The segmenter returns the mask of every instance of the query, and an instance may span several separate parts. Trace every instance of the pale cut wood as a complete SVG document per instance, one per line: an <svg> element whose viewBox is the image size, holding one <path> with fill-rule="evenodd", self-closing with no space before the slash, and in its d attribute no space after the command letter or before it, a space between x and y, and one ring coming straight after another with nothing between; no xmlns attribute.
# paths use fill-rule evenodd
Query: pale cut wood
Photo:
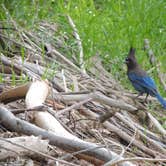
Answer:
<svg viewBox="0 0 166 166"><path fill-rule="evenodd" d="M56 135L52 132L47 131L27 122L16 117L7 109L4 106L0 105L0 120L2 125L8 129L12 131L13 131L29 135L33 135L37 136L41 135L43 139L48 139L50 144L57 146L62 149L66 151L74 152L76 151L83 150L87 149L87 151L82 152L83 154L94 157L102 161L106 162L114 158L116 158L119 156L118 155L110 150L108 152L108 150L93 143L88 142L84 141L81 142L76 140L72 140L67 138L58 136ZM119 166L135 166L135 165L129 162L124 162L118 165Z"/></svg>
<svg viewBox="0 0 166 166"><path fill-rule="evenodd" d="M43 81L36 80L38 81L33 82L30 87L26 95L25 101L26 105L27 108L29 109L37 106L41 106L45 101L45 100L49 93L49 86L47 80Z"/></svg>
<svg viewBox="0 0 166 166"><path fill-rule="evenodd" d="M65 137L69 139L75 139L81 141L80 139L79 139L75 136L71 134L60 124L56 118L49 113L45 111L34 111L33 114L33 122L38 126L49 131L50 131L54 132L57 136L61 136ZM42 81L36 80L38 81L33 82L28 91L25 99L26 105L28 109L40 106L44 103L49 93L49 87L47 81Z"/></svg>
<svg viewBox="0 0 166 166"><path fill-rule="evenodd" d="M34 117L34 123L38 126L49 131L53 132L58 136L60 136L70 139L81 141L80 139L70 133L60 124L58 120L54 119L56 118L49 113L47 112L35 112Z"/></svg>

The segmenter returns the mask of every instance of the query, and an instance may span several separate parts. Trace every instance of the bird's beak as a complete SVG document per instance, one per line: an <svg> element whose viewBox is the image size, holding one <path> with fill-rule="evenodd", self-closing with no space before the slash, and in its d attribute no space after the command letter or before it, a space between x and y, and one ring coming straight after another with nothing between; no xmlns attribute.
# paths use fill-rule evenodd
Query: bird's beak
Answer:
<svg viewBox="0 0 166 166"><path fill-rule="evenodd" d="M128 58L127 57L124 61L125 64L128 64L129 60L128 62Z"/></svg>

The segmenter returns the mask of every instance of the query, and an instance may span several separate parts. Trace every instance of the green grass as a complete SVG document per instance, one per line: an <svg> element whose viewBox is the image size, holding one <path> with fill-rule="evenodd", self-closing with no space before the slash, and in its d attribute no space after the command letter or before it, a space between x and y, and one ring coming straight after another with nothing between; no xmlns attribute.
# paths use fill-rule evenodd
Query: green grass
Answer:
<svg viewBox="0 0 166 166"><path fill-rule="evenodd" d="M36 29L41 20L58 23L59 27L58 33L63 35L66 31L70 35L71 39L66 42L66 45L70 45L76 51L76 45L72 36L72 30L66 18L67 13L71 16L76 25L83 43L84 55L85 60L97 53L102 57L106 68L119 80L127 87L131 88L131 87L127 80L125 73L126 68L123 63L123 61L131 45L137 48L137 56L138 60L146 70L150 69L149 61L146 54L143 50L143 40L147 37L150 41L151 47L155 53L157 60L161 62L161 72L165 74L166 68L166 20L166 0L99 0L76 0L72 1L57 0L40 0L36 1L18 0L3 0L2 3L4 3L13 19L21 26L28 29ZM1 5L0 8L0 20L9 20L8 16L4 11ZM150 73L157 83L162 94L165 94L162 88L159 84L159 81L156 76L155 70L154 73ZM62 49L66 53L69 58L72 54L72 50L68 52ZM22 50L22 54L24 54L24 50Z"/></svg>

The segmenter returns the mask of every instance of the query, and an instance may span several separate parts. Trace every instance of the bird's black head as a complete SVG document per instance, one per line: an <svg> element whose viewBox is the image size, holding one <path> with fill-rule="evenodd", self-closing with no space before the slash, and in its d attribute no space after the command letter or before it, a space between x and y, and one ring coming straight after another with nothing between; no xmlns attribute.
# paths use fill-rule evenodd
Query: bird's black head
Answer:
<svg viewBox="0 0 166 166"><path fill-rule="evenodd" d="M134 69L137 65L138 67L137 59L136 61L135 54L135 49L131 47L127 58L125 60L126 66L127 64L128 69Z"/></svg>

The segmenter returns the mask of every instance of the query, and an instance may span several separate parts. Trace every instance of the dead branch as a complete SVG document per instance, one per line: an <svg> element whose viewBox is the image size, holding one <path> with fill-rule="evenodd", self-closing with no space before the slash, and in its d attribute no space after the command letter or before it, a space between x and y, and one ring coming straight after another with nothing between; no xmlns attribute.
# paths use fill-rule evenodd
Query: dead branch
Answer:
<svg viewBox="0 0 166 166"><path fill-rule="evenodd" d="M52 53L55 57L58 56L58 58L59 58L70 66L74 69L80 73L83 73L81 74L85 75L78 67L65 57L59 52L57 50L54 49L53 48ZM86 75L87 77L87 74Z"/></svg>
<svg viewBox="0 0 166 166"><path fill-rule="evenodd" d="M74 88L74 92L79 92L80 90L79 91L79 86L78 83L79 85L77 78L78 77L72 76L73 84Z"/></svg>
<svg viewBox="0 0 166 166"><path fill-rule="evenodd" d="M0 73L11 74L13 73L12 68L8 66L0 65ZM21 72L17 70L14 69L14 71L17 75L21 75Z"/></svg>
<svg viewBox="0 0 166 166"><path fill-rule="evenodd" d="M69 163L63 160L60 160L53 157L45 153L48 153L48 141L46 140L42 140L38 137L31 136L29 137L25 136L23 137L18 137L6 139L4 138L0 138L0 144L2 144L2 149L0 153L0 159L4 159L10 157L18 157L18 155L22 156L24 155L33 156L33 158L35 154L42 156L49 159L73 166L77 166L75 164ZM7 147L8 151L4 151L3 148L6 147ZM12 152L12 149L16 150L15 151L15 153L10 153ZM10 151L11 148L11 152ZM16 156L15 154L16 152Z"/></svg>
<svg viewBox="0 0 166 166"><path fill-rule="evenodd" d="M126 133L117 127L107 121L102 124L110 131L115 133L121 138L127 142L130 143L132 139L133 138ZM134 140L132 144L134 145L141 150L147 154L149 154L151 156L155 157L157 155L155 151L151 149L146 147L144 144L137 140ZM86 110L82 110L83 112L91 118L97 119L99 116L95 113L89 110L88 111ZM160 156L163 156L161 153Z"/></svg>
<svg viewBox="0 0 166 166"><path fill-rule="evenodd" d="M48 145L48 141L46 140L41 140L40 138L32 136L28 137L29 136L25 136L21 137L17 137L5 139L6 138L0 138L0 146L3 147L0 152L0 160L5 159L9 157L16 157L18 154L23 156L24 155L34 155L34 151L42 152L43 153L47 153L48 151L47 149ZM24 146L25 144L27 149L28 147L28 150L24 148L20 147L21 146L25 147ZM10 149L15 151L15 153L11 152L13 151L10 152ZM7 152L5 149L3 150L3 148L7 148L8 150ZM21 145L18 147L17 144ZM32 151L29 151L30 148ZM33 151L33 153L31 152Z"/></svg>
<svg viewBox="0 0 166 166"><path fill-rule="evenodd" d="M54 98L59 101L66 101L64 102L73 101L80 101L84 100L88 98L92 98L94 100L107 105L118 108L132 112L133 112L137 111L137 107L136 109L135 107L120 100L119 101L108 97L104 95L99 92L95 92L93 93L86 94L70 95L60 95L56 94L56 96Z"/></svg>
<svg viewBox="0 0 166 166"><path fill-rule="evenodd" d="M68 93L68 90L66 80L64 73L64 72L63 68L61 72L62 75L64 88L66 93L67 91Z"/></svg>
<svg viewBox="0 0 166 166"><path fill-rule="evenodd" d="M26 109L27 108L19 109L13 109L10 111L14 114L17 114L25 112L38 111L46 111L46 107L43 105L39 105L41 106L37 106L32 108Z"/></svg>
<svg viewBox="0 0 166 166"><path fill-rule="evenodd" d="M108 161L117 156L118 155L113 152L111 152L112 155L110 156L108 152L105 148L99 148L98 150L98 146L92 143L87 142L83 141L82 142L65 138L63 137L57 136L51 132L49 132L34 125L15 117L12 113L3 106L1 104L0 109L0 120L2 125L8 129L16 132L21 133L28 135L34 135L36 136L41 135L43 139L48 139L50 142L50 144L54 145L64 150L71 151L69 152L76 151L77 151L90 148L91 147L95 149L91 150L87 151L89 152L85 152L86 155L93 156L98 159L104 161ZM122 165L123 166L132 166L133 164L127 162Z"/></svg>
<svg viewBox="0 0 166 166"><path fill-rule="evenodd" d="M83 58L84 54L83 56L83 50L82 43L80 37L78 33L78 31L75 24L74 23L72 19L68 14L67 16L69 23L72 28L74 32L74 35L77 41L79 50L80 51L80 55L79 60L80 68L81 68L83 73L86 73L85 66L85 64Z"/></svg>
<svg viewBox="0 0 166 166"><path fill-rule="evenodd" d="M111 88L107 89L107 92L109 92L109 90L117 89L118 90L117 92L119 92L119 90L122 90L123 89L121 85L117 82L117 80L115 81L111 73L108 72L103 66L102 61L99 54L96 54L96 55L90 58L90 61L92 64L88 70L96 77L96 76L99 77L103 84L104 81L106 87L107 86Z"/></svg>
<svg viewBox="0 0 166 166"><path fill-rule="evenodd" d="M149 60L151 65L156 67L157 72L159 80L161 81L159 82L163 85L165 92L166 90L166 84L164 80L163 79L162 75L160 71L159 66L156 61L156 59L153 51L150 47L150 43L148 39L146 39L144 40L144 44L145 52L146 50L149 58Z"/></svg>
<svg viewBox="0 0 166 166"><path fill-rule="evenodd" d="M55 115L57 116L61 114L65 113L72 110L73 109L77 109L84 104L92 100L92 98L88 98L84 100L74 104L68 107L58 111Z"/></svg>
<svg viewBox="0 0 166 166"><path fill-rule="evenodd" d="M158 159L148 158L135 157L133 158L128 158L117 161L116 161L113 163L107 166L113 166L122 162L127 161L137 161L150 162L156 162L154 163L159 162L166 162L166 159L164 159L156 158Z"/></svg>
<svg viewBox="0 0 166 166"><path fill-rule="evenodd" d="M30 70L24 67L24 66L21 59L18 60L13 62L12 60L8 58L3 54L1 52L1 54L0 58L3 64L8 66L12 66L16 68L17 70L21 71L27 75L31 78L36 79L40 79L40 76L34 73L32 73L34 72Z"/></svg>
<svg viewBox="0 0 166 166"><path fill-rule="evenodd" d="M32 83L26 83L26 84L19 86L15 88L10 89L1 93L0 96L0 102L2 102L6 104L6 103L14 101L20 99L24 98L31 84Z"/></svg>
<svg viewBox="0 0 166 166"><path fill-rule="evenodd" d="M109 111L99 117L100 124L101 123L103 123L110 118L114 116L117 111L112 110L110 111Z"/></svg>
<svg viewBox="0 0 166 166"><path fill-rule="evenodd" d="M156 118L155 119L149 111L147 114L150 120L151 120L154 125L163 136L164 137L166 138L166 131L161 125Z"/></svg>
<svg viewBox="0 0 166 166"><path fill-rule="evenodd" d="M146 141L149 145L149 147L151 146L155 147L155 149L164 154L166 154L166 149L165 151L164 147L162 147L159 143L154 140L150 138L137 128L135 126L133 121L128 119L127 119L120 114L121 113L116 113L115 116L120 120L130 127L131 129L136 130L137 130L137 132L139 135L141 139L146 139Z"/></svg>
<svg viewBox="0 0 166 166"><path fill-rule="evenodd" d="M136 136L137 130L135 130L135 132L130 142L124 150L125 151L122 151L120 155L119 156L119 157L123 157L123 156L125 152L133 142L134 141ZM117 161L121 160L118 158L117 158L113 159L113 160L108 162L104 164L104 166L115 165L113 164L116 160Z"/></svg>

